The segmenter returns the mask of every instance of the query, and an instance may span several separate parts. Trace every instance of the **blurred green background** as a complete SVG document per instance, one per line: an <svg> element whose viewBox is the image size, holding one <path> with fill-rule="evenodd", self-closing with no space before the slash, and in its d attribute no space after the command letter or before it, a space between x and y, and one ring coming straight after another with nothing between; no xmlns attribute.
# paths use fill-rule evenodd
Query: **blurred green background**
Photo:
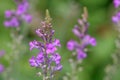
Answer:
<svg viewBox="0 0 120 80"><path fill-rule="evenodd" d="M83 61L82 65L84 69L81 73L78 74L79 78L79 80L104 80L102 79L106 76L105 71L105 69L108 64L112 64L112 60L111 56L115 51L115 45L116 33L114 27L115 27L111 21L111 16L114 14L115 10L113 6L112 0L29 0L31 6L30 11L31 15L33 16L33 20L31 24L27 24L23 27L27 27L28 30L25 41L22 43L28 47L24 50L26 51L20 51L22 55L18 61L16 61L15 66L13 66L14 69L9 75L15 79L13 80L40 80L40 77L37 77L36 74L37 70L35 68L31 68L28 61L31 56L36 54L39 51L35 50L34 49L31 53L29 50L29 41L33 40L35 39L40 40L35 34L35 29L39 27L40 25L40 21L44 19L45 15L45 9L49 9L51 16L53 19L52 23L53 25L53 29L55 29L55 38L59 38L61 42L62 46L58 51L62 57L63 70L59 72L56 73L56 78L57 76L58 80L62 80L62 76L64 76L66 72L70 72L70 68L69 64L68 59L71 55L71 52L67 50L66 45L67 41L71 39L77 39L72 32L73 27L77 24L77 20L80 18L83 11L83 7L86 6L88 9L88 15L89 13L88 21L90 25L88 33L92 36L96 38L97 42L97 46L95 47L89 47L88 57ZM3 23L5 19L4 14L5 10L11 9L15 9L17 7L16 6L13 0L0 0L0 50L6 50L6 54L2 57L4 58L0 58L0 63L2 63L5 67L5 68L9 67L9 61L6 60L6 55L11 54L12 56L12 50L8 45L8 44L13 42L10 36L11 30L10 28L6 28L3 24ZM120 80L119 73L119 71L112 80ZM0 80L4 80L2 78L2 74L0 74Z"/></svg>

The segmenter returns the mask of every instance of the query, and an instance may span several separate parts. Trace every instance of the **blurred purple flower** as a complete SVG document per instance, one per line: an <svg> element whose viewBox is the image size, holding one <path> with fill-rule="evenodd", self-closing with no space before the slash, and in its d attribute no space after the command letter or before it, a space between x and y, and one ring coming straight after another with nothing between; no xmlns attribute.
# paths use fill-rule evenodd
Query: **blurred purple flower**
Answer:
<svg viewBox="0 0 120 80"><path fill-rule="evenodd" d="M68 40L67 47L70 51L74 50L75 46L75 41L74 40L70 40L69 42Z"/></svg>
<svg viewBox="0 0 120 80"><path fill-rule="evenodd" d="M2 57L5 53L5 51L4 50L0 50L0 57Z"/></svg>
<svg viewBox="0 0 120 80"><path fill-rule="evenodd" d="M120 5L120 0L113 0L113 1L115 8L118 8Z"/></svg>
<svg viewBox="0 0 120 80"><path fill-rule="evenodd" d="M87 16L85 12L82 17L83 18L78 20L79 25L75 25L75 26L72 31L73 31L74 34L79 38L80 42L80 43L74 40L72 40L68 41L67 46L68 50L72 51L75 50L77 54L77 59L79 60L83 59L87 57L87 55L85 51L85 48L89 45L96 46L96 39L87 34L88 29L88 25L89 27L87 20ZM80 28L79 26L80 24Z"/></svg>
<svg viewBox="0 0 120 80"><path fill-rule="evenodd" d="M17 5L17 9L15 11L13 10L6 10L5 12L5 16L7 20L4 22L4 25L7 27L19 27L20 26L22 21L24 20L25 22L30 23L32 21L32 17L28 12L29 8L29 4L27 0L15 0L15 1Z"/></svg>
<svg viewBox="0 0 120 80"><path fill-rule="evenodd" d="M4 70L4 67L1 63L0 65L0 72L1 74ZM2 57L5 53L5 51L4 50L0 50L0 57Z"/></svg>
<svg viewBox="0 0 120 80"><path fill-rule="evenodd" d="M112 17L112 21L116 24L118 24L120 21L120 12L118 12Z"/></svg>
<svg viewBox="0 0 120 80"><path fill-rule="evenodd" d="M1 63L0 65L0 73L1 73L4 71L4 67Z"/></svg>
<svg viewBox="0 0 120 80"><path fill-rule="evenodd" d="M34 48L40 49L42 46L43 45L39 42L35 40L33 41L32 41L29 43L30 49L31 50Z"/></svg>
<svg viewBox="0 0 120 80"><path fill-rule="evenodd" d="M36 30L36 34L43 40L41 42L35 41L37 40L32 41L29 43L30 49L31 50L33 50L33 48L37 48L38 49L40 53L38 53L38 54L35 58L34 56L31 58L30 58L29 62L32 67L41 68L43 76L46 75L51 75L48 77L52 78L52 75L53 77L55 71L58 71L62 69L62 66L60 62L61 62L61 57L57 52L56 54L57 48L57 47L61 47L60 40L58 39L53 39L53 36L55 31L53 29L52 31L51 19L48 12L47 11L45 21L41 22L42 27Z"/></svg>

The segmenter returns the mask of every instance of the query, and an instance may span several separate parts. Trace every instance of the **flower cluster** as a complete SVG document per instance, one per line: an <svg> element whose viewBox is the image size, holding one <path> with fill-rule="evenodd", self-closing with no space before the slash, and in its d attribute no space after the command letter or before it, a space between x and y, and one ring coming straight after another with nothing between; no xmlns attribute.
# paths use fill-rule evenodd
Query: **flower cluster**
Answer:
<svg viewBox="0 0 120 80"><path fill-rule="evenodd" d="M77 41L73 40L68 41L67 46L67 48L71 51L75 50L77 53L77 59L80 60L78 59L82 59L86 58L87 55L85 51L86 46L89 45L95 46L96 44L96 39L92 37L88 34L87 33L87 32L89 25L87 21L87 13L86 12L82 15L82 19L79 19L78 21L79 25L76 25L73 30L73 33L79 38L80 42L79 44Z"/></svg>
<svg viewBox="0 0 120 80"><path fill-rule="evenodd" d="M113 1L115 8L118 8L120 5L120 0L113 0Z"/></svg>
<svg viewBox="0 0 120 80"><path fill-rule="evenodd" d="M15 0L15 2L17 5L17 9L15 10L6 10L5 12L5 16L7 19L4 23L5 26L8 27L19 27L22 21L23 20L27 22L28 23L30 23L32 19L31 15L28 13L29 5L28 1L26 0Z"/></svg>
<svg viewBox="0 0 120 80"><path fill-rule="evenodd" d="M0 72L1 74L4 70L4 67L1 63L0 65ZM3 56L5 52L2 50L0 52L0 57L2 57Z"/></svg>
<svg viewBox="0 0 120 80"><path fill-rule="evenodd" d="M120 12L118 12L112 17L112 21L116 24L119 23L120 19Z"/></svg>
<svg viewBox="0 0 120 80"><path fill-rule="evenodd" d="M120 21L120 11L116 11L118 12L112 17L112 21L116 24L118 24ZM114 6L115 8L119 8L120 6L120 0L113 0Z"/></svg>
<svg viewBox="0 0 120 80"><path fill-rule="evenodd" d="M40 24L42 24L42 27L41 28L36 30L36 34L43 40L40 42L35 40L30 42L29 44L30 46L30 50L34 50L32 49L37 48L39 51L38 55L35 57L34 55L29 61L29 62L32 67L41 68L43 76L45 79L46 80L46 78L50 78L50 80L53 76L55 71L58 71L62 69L62 65L60 64L61 58L61 57L57 52L56 54L57 48L57 47L61 47L60 41L58 39L54 39L52 38L54 34L54 32L56 31L52 30L52 26L50 22L51 20L50 16L49 15L48 11L45 13L47 13L46 16L45 21L44 21Z"/></svg>

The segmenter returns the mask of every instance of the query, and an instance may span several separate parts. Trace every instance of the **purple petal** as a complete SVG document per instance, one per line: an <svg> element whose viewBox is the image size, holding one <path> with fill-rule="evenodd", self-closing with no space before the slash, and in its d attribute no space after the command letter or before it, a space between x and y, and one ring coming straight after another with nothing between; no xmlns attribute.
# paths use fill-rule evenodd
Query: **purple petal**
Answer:
<svg viewBox="0 0 120 80"><path fill-rule="evenodd" d="M24 15L21 17L28 23L30 23L32 20L32 16L28 14Z"/></svg>
<svg viewBox="0 0 120 80"><path fill-rule="evenodd" d="M39 64L43 62L44 62L44 56L42 52L39 52L39 53L36 58L37 63Z"/></svg>
<svg viewBox="0 0 120 80"><path fill-rule="evenodd" d="M0 57L2 57L5 53L4 49L3 51L2 49L0 52Z"/></svg>
<svg viewBox="0 0 120 80"><path fill-rule="evenodd" d="M14 27L18 27L19 26L19 22L17 18L15 17L13 17L10 22L10 25Z"/></svg>
<svg viewBox="0 0 120 80"><path fill-rule="evenodd" d="M39 48L41 44L42 43L40 43L35 40L33 42L32 40L29 44L30 48L31 51L33 48Z"/></svg>
<svg viewBox="0 0 120 80"><path fill-rule="evenodd" d="M81 59L83 59L87 57L87 54L81 50L79 48L77 51L77 56L78 60Z"/></svg>
<svg viewBox="0 0 120 80"><path fill-rule="evenodd" d="M79 27L77 26L75 26L73 30L72 30L75 35L79 37L81 36L81 34L79 30Z"/></svg>
<svg viewBox="0 0 120 80"><path fill-rule="evenodd" d="M29 60L30 65L33 67L38 67L38 63L37 65L36 60L34 56L33 55L31 59L29 59Z"/></svg>
<svg viewBox="0 0 120 80"><path fill-rule="evenodd" d="M71 40L69 42L68 40L67 47L70 51L74 50L75 46L75 41Z"/></svg>
<svg viewBox="0 0 120 80"><path fill-rule="evenodd" d="M5 21L4 24L5 27L10 27L11 25L10 21Z"/></svg>
<svg viewBox="0 0 120 80"><path fill-rule="evenodd" d="M10 18L12 15L12 11L8 10L5 11L5 16L6 18Z"/></svg>
<svg viewBox="0 0 120 80"><path fill-rule="evenodd" d="M55 39L53 43L53 45L61 47L59 46L61 46L60 41L59 39Z"/></svg>
<svg viewBox="0 0 120 80"><path fill-rule="evenodd" d="M113 15L112 20L114 23L118 23L119 21L119 20L118 16L114 16Z"/></svg>
<svg viewBox="0 0 120 80"><path fill-rule="evenodd" d="M118 8L120 5L120 0L113 0L114 2L113 1L115 8Z"/></svg>
<svg viewBox="0 0 120 80"><path fill-rule="evenodd" d="M1 73L4 71L4 67L1 63L0 65L0 73Z"/></svg>
<svg viewBox="0 0 120 80"><path fill-rule="evenodd" d="M89 42L92 46L96 46L96 39L95 38L91 38Z"/></svg>

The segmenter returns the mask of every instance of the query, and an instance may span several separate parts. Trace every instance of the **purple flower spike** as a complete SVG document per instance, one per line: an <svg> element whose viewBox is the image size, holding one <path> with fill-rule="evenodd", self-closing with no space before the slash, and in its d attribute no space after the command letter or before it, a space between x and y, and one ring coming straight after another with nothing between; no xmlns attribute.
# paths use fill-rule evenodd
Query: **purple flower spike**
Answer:
<svg viewBox="0 0 120 80"><path fill-rule="evenodd" d="M54 69L54 71L59 71L64 67L61 65L57 65Z"/></svg>
<svg viewBox="0 0 120 80"><path fill-rule="evenodd" d="M37 40L32 41L29 43L30 47L30 50L34 49L32 48L37 48L39 51L38 55L36 57L32 57L29 61L30 65L33 67L40 68L42 72L42 74L41 74L44 78L48 77L51 79L49 80L53 80L53 76L56 74L53 74L57 71L60 71L62 68L61 61L61 57L57 52L56 54L57 48L57 47L61 47L60 40L58 39L53 39L54 32L55 32L52 28L50 15L49 14L47 10L45 21L41 22L42 26L38 29L37 28L36 33L42 40L41 42L35 41Z"/></svg>
<svg viewBox="0 0 120 80"><path fill-rule="evenodd" d="M4 67L1 63L0 65L0 73L1 73L4 71Z"/></svg>
<svg viewBox="0 0 120 80"><path fill-rule="evenodd" d="M73 30L73 32L77 37L81 37L82 35L80 31L79 32L79 27L76 25Z"/></svg>
<svg viewBox="0 0 120 80"><path fill-rule="evenodd" d="M89 42L92 46L96 46L96 39L95 38L91 38Z"/></svg>
<svg viewBox="0 0 120 80"><path fill-rule="evenodd" d="M79 25L75 25L74 29L72 30L74 34L78 37L80 42L79 42L72 40L68 41L67 46L68 50L72 51L75 50L77 55L77 58L78 60L86 58L87 56L85 49L88 45L96 46L96 39L87 34L88 28L89 26L87 21L87 17L86 8L83 15L82 14L82 19L79 19L78 21ZM120 17L120 14L118 14L119 15Z"/></svg>
<svg viewBox="0 0 120 80"><path fill-rule="evenodd" d="M60 41L59 39L55 39L53 45L56 46L60 47L61 46Z"/></svg>
<svg viewBox="0 0 120 80"><path fill-rule="evenodd" d="M44 35L41 29L37 29L36 32L36 33L39 37L43 37Z"/></svg>
<svg viewBox="0 0 120 80"><path fill-rule="evenodd" d="M55 59L54 59L56 64L58 65L59 63L60 65L61 57L57 52L55 55Z"/></svg>
<svg viewBox="0 0 120 80"><path fill-rule="evenodd" d="M47 45L46 53L54 53L57 49L54 45L50 43L50 44Z"/></svg>
<svg viewBox="0 0 120 80"><path fill-rule="evenodd" d="M40 45L42 47L41 43L35 40L33 42L32 40L29 44L30 48L31 51L33 48L37 48L38 49Z"/></svg>
<svg viewBox="0 0 120 80"><path fill-rule="evenodd" d="M89 36L91 35L87 35L83 38L82 43L82 45L85 47L90 44L90 45L95 46L96 46L96 39L91 37Z"/></svg>
<svg viewBox="0 0 120 80"><path fill-rule="evenodd" d="M21 15L21 14L25 13L26 9L23 5L18 5L18 7L16 13L17 15Z"/></svg>
<svg viewBox="0 0 120 80"><path fill-rule="evenodd" d="M28 23L30 23L32 20L32 16L28 14L24 15L21 17Z"/></svg>
<svg viewBox="0 0 120 80"><path fill-rule="evenodd" d="M119 18L117 16L113 16L112 19L112 20L114 23L118 23L119 22Z"/></svg>
<svg viewBox="0 0 120 80"><path fill-rule="evenodd" d="M37 63L41 63L44 62L44 56L42 52L41 52L37 55L36 60L37 58Z"/></svg>
<svg viewBox="0 0 120 80"><path fill-rule="evenodd" d="M120 22L120 12L118 12L112 17L112 21L116 24Z"/></svg>
<svg viewBox="0 0 120 80"><path fill-rule="evenodd" d="M4 24L6 27L12 26L11 25L10 21L5 21Z"/></svg>
<svg viewBox="0 0 120 80"><path fill-rule="evenodd" d="M14 27L18 27L19 26L19 22L17 18L16 19L15 17L11 19L10 24L10 25Z"/></svg>

